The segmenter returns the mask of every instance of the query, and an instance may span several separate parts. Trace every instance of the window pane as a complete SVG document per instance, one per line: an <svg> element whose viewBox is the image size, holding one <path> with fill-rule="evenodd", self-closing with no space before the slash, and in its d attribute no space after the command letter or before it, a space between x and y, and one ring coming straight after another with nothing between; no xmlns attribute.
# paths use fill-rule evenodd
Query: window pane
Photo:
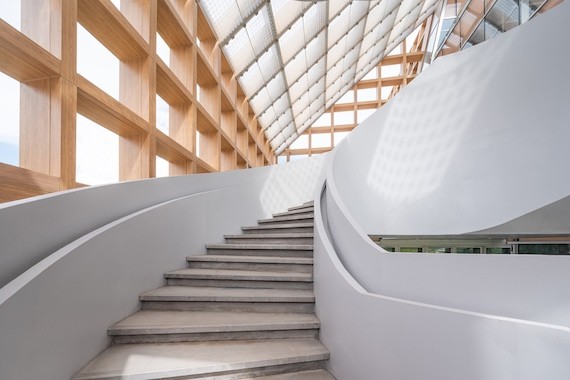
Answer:
<svg viewBox="0 0 570 380"><path fill-rule="evenodd" d="M290 145L290 149L308 149L308 144L309 142L308 135L301 135Z"/></svg>
<svg viewBox="0 0 570 380"><path fill-rule="evenodd" d="M0 125L0 162L16 166L19 166L19 131L20 87L20 83L8 76L0 72L0 117L2 121Z"/></svg>
<svg viewBox="0 0 570 380"><path fill-rule="evenodd" d="M359 89L357 93L358 102L372 101L376 101L377 99L377 89L375 88L369 88L367 89Z"/></svg>
<svg viewBox="0 0 570 380"><path fill-rule="evenodd" d="M329 133L319 133L317 134L312 134L311 137L311 144L312 148L327 148L331 147L331 134Z"/></svg>
<svg viewBox="0 0 570 380"><path fill-rule="evenodd" d="M342 111L340 112L335 112L334 115L334 123L335 125L339 125L354 124L354 112L352 111Z"/></svg>
<svg viewBox="0 0 570 380"><path fill-rule="evenodd" d="M169 176L169 162L161 157L160 156L156 156L156 177L165 177Z"/></svg>
<svg viewBox="0 0 570 380"><path fill-rule="evenodd" d="M334 145L337 146L340 142L343 139L347 136L349 132L335 132L333 135L334 141Z"/></svg>

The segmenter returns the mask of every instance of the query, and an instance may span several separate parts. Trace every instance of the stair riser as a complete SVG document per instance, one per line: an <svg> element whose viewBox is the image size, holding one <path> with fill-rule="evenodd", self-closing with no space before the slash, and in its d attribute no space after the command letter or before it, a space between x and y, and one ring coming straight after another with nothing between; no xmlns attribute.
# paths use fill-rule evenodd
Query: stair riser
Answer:
<svg viewBox="0 0 570 380"><path fill-rule="evenodd" d="M305 205L301 205L293 207L288 208L288 211L292 211L307 208L314 208L314 204L303 204Z"/></svg>
<svg viewBox="0 0 570 380"><path fill-rule="evenodd" d="M313 282L276 281L265 281L245 280L247 281L232 280L184 279L168 279L166 283L170 286L186 286L209 287L240 288L252 288L275 289L298 289L309 290L313 288Z"/></svg>
<svg viewBox="0 0 570 380"><path fill-rule="evenodd" d="M278 218L290 216L308 216L312 217L314 215L314 211L311 209L307 209L309 210L297 210L284 213L273 214L273 218Z"/></svg>
<svg viewBox="0 0 570 380"><path fill-rule="evenodd" d="M205 376L201 375L197 376L187 376L175 379L178 380L205 379L214 380L227 380L252 379L257 377L293 373L301 371L324 369L326 368L326 361L328 357L323 360L319 358L313 358L316 360L300 361L295 363L280 365L259 367L245 370L217 373L213 378L211 374Z"/></svg>
<svg viewBox="0 0 570 380"><path fill-rule="evenodd" d="M303 250L267 250L261 249L257 250L239 249L229 249L211 248L207 249L208 254L217 255L247 256L259 256L282 257L296 257L313 258L313 251Z"/></svg>
<svg viewBox="0 0 570 380"><path fill-rule="evenodd" d="M226 242L230 244L301 244L303 245L308 244L313 245L314 239L312 238L225 238Z"/></svg>
<svg viewBox="0 0 570 380"><path fill-rule="evenodd" d="M314 233L314 227L291 227L289 228L273 228L246 230L241 231L245 234L277 234L300 233Z"/></svg>
<svg viewBox="0 0 570 380"><path fill-rule="evenodd" d="M142 301L142 310L168 310L191 311L226 311L249 312L284 313L314 313L314 303L290 302L198 302L176 301Z"/></svg>
<svg viewBox="0 0 570 380"><path fill-rule="evenodd" d="M313 265L291 264L282 264L260 263L245 263L223 262L190 262L189 267L199 269L213 269L236 270L256 270L263 271L286 272L308 273L312 273L313 269Z"/></svg>
<svg viewBox="0 0 570 380"><path fill-rule="evenodd" d="M269 339L285 339L308 338L318 338L318 329L301 329L299 330L256 331L232 332L194 333L184 334L155 334L133 335L115 335L112 339L113 344L128 344L151 343L166 343L187 342L210 341L252 340Z"/></svg>
<svg viewBox="0 0 570 380"><path fill-rule="evenodd" d="M307 216L299 217L301 216L289 217L282 217L258 221L258 224L263 226L270 225L291 224L292 222L301 223L313 223L314 219L311 213L311 216Z"/></svg>

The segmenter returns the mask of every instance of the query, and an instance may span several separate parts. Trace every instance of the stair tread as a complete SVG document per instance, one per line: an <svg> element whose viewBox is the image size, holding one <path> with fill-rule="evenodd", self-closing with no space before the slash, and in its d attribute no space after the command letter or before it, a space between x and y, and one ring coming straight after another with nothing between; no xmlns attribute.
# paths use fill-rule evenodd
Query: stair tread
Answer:
<svg viewBox="0 0 570 380"><path fill-rule="evenodd" d="M256 377L255 380L336 380L329 372L325 370L320 369L318 370L313 370L275 375Z"/></svg>
<svg viewBox="0 0 570 380"><path fill-rule="evenodd" d="M144 293L140 295L140 301L190 301L213 302L314 302L314 295L312 290L284 289L244 288L193 287L182 286L165 286Z"/></svg>
<svg viewBox="0 0 570 380"><path fill-rule="evenodd" d="M295 215L307 213L313 213L314 211L314 207L312 206L307 206L309 207L293 210L289 210L285 212L275 213L271 215L274 217L278 217L282 216Z"/></svg>
<svg viewBox="0 0 570 380"><path fill-rule="evenodd" d="M241 249L248 250L252 249L265 250L313 250L313 245L299 244L240 244L223 243L219 244L207 244L206 247L208 249Z"/></svg>
<svg viewBox="0 0 570 380"><path fill-rule="evenodd" d="M300 232L298 233L293 233L271 234L271 233L260 235L262 234L254 235L256 234L247 235L243 234L233 235L224 235L224 238L257 239L264 239L279 238L277 239L286 238L314 238L314 233L308 233Z"/></svg>
<svg viewBox="0 0 570 380"><path fill-rule="evenodd" d="M242 370L278 365L329 359L329 354L325 347L316 339L269 339L256 341L199 342L181 343L113 345L87 365L74 379L78 380L114 378L129 379L150 379L214 374L227 371Z"/></svg>
<svg viewBox="0 0 570 380"><path fill-rule="evenodd" d="M197 255L188 257L187 260L191 262L220 262L243 263L257 263L280 264L290 264L313 265L313 258L293 257L265 256L241 256L219 255L207 254L209 255Z"/></svg>
<svg viewBox="0 0 570 380"><path fill-rule="evenodd" d="M297 223L281 224L266 226L268 225L249 226L245 226L241 228L243 231L250 230L256 230L273 229L277 229L300 228L310 228L314 227L314 223L312 222L304 222L300 223Z"/></svg>
<svg viewBox="0 0 570 380"><path fill-rule="evenodd" d="M199 311L165 311L143 310L130 316L116 324L109 329L109 335L159 334L171 334L215 332L261 331L295 329L314 329L319 327L319 321L314 314L278 313Z"/></svg>
<svg viewBox="0 0 570 380"><path fill-rule="evenodd" d="M282 216L266 219L264 219L258 220L258 223L268 223L280 221L288 221L299 220L314 219L314 213L311 213L307 215L300 214L302 215L290 215Z"/></svg>
<svg viewBox="0 0 570 380"><path fill-rule="evenodd" d="M256 281L289 281L312 282L312 273L307 273L293 272L289 271L285 272L270 271L252 270L219 269L185 268L165 273L165 278L173 278L212 279L229 279L247 281L245 280Z"/></svg>

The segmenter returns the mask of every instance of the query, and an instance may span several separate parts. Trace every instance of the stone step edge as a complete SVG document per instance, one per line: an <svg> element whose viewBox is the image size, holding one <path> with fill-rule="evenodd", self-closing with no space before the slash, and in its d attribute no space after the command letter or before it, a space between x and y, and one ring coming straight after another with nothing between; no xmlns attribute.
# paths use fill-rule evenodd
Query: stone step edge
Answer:
<svg viewBox="0 0 570 380"><path fill-rule="evenodd" d="M253 270L249 271L241 270L211 269L195 269L190 268L167 272L163 275L165 279L182 279L205 280L221 280L244 281L259 281L282 282L313 282L312 274L308 273L257 271L259 270ZM228 272L226 273L211 273L213 274L187 273L190 271L207 271ZM287 276L286 273L294 273L296 276ZM251 272L248 274L241 273L236 275L236 272ZM179 273L183 271L185 273ZM272 273L269 275L266 273Z"/></svg>
<svg viewBox="0 0 570 380"><path fill-rule="evenodd" d="M186 257L188 262L216 262L241 263L264 264L273 264L296 265L313 265L313 258L293 257L265 256L244 256L222 255L217 255L209 254L207 255L199 255Z"/></svg>
<svg viewBox="0 0 570 380"><path fill-rule="evenodd" d="M205 249L209 249L244 250L277 250L292 251L296 250L301 251L312 251L314 247L313 245L293 244L280 244L282 245L274 244L207 244Z"/></svg>
<svg viewBox="0 0 570 380"><path fill-rule="evenodd" d="M284 239L307 238L314 238L314 233L308 233L302 232L296 233L292 233L274 234L268 233L270 234L252 234L246 235L242 234L236 235L224 235L224 239L253 239L251 240L260 239Z"/></svg>

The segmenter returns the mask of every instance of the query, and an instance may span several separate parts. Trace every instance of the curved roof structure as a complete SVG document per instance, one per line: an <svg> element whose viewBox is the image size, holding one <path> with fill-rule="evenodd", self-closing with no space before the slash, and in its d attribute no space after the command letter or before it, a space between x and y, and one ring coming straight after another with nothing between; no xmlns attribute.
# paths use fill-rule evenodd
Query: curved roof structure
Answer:
<svg viewBox="0 0 570 380"><path fill-rule="evenodd" d="M327 109L332 105L433 12L440 0L383 0L363 1L341 0L319 1L271 0L199 0L200 5L217 35L220 46L230 63L272 147L277 155L285 149Z"/></svg>

